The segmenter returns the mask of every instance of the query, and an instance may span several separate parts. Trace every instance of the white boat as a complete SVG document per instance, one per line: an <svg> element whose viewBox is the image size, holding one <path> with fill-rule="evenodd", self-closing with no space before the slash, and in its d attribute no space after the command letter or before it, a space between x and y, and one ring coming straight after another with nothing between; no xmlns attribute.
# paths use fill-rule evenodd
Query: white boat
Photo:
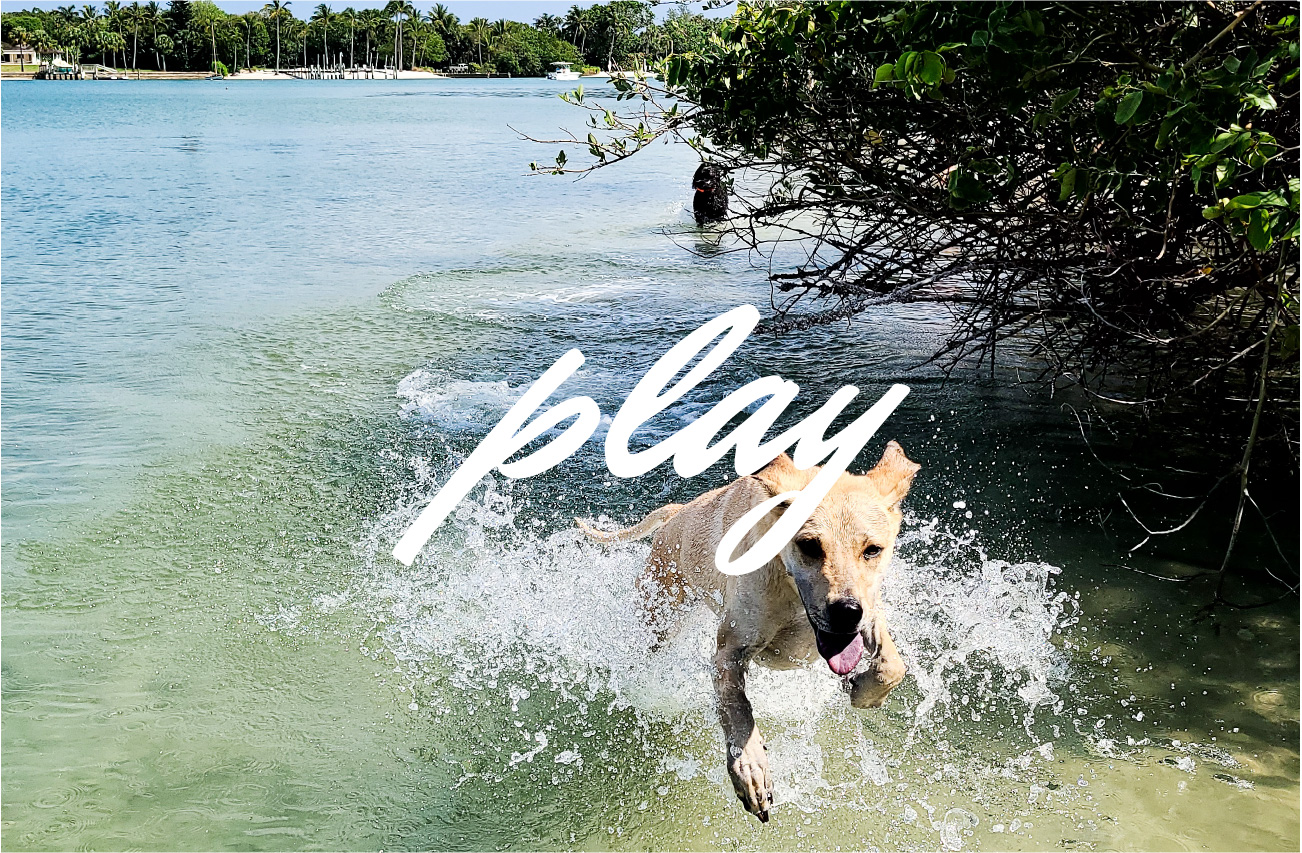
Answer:
<svg viewBox="0 0 1302 853"><path fill-rule="evenodd" d="M547 79L562 81L572 81L579 80L580 76L579 72L572 70L570 63L562 62L554 62L552 65L552 70L546 74Z"/></svg>

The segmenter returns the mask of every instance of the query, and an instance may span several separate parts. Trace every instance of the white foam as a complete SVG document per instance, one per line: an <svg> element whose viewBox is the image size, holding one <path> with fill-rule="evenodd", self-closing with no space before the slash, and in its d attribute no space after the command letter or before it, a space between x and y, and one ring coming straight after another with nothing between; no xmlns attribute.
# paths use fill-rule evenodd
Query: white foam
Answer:
<svg viewBox="0 0 1302 853"><path fill-rule="evenodd" d="M520 516L527 501L545 501L547 514L602 516L602 506L565 506L566 496L523 482L487 477L435 536L412 568L403 568L389 557L394 542L447 474L416 458L397 460L413 477L400 504L375 522L360 547L365 567L347 597L375 623L374 633L419 696L422 713L464 718L506 715L521 739L501 752L497 773L509 774L538 762L573 775L614 749L636 749L640 734L610 734L612 714L631 716L639 730L669 726L672 741L641 745L665 779L703 777L730 799L709 668L717 619L705 605L676 616L679 627L662 647L652 652L653 634L642 619L636 583L649 549L645 543L600 547L572 528L547 532L544 521ZM752 666L747 689L770 747L777 801L798 808L905 808L903 788L921 779L974 780L975 767L1022 779L1050 760L1053 738L1036 719L1060 713L1068 664L1060 636L1078 618L1075 600L1052 588L1058 568L1041 562L1014 563L988 557L975 530L952 534L940 521L909 518L883 591L889 620L911 673L884 711L853 711L838 679L823 665L780 672ZM406 417L442 433L494 422L522 391L504 382L464 382L417 370L400 387ZM960 763L945 736L946 727L978 733L985 714L1014 719L1024 735L975 737ZM961 812L956 821L933 821L934 844L962 843L972 825Z"/></svg>
<svg viewBox="0 0 1302 853"><path fill-rule="evenodd" d="M494 423L526 392L527 386L512 387L505 380L492 382L459 380L451 379L423 369L418 369L399 381L396 394L406 401L401 408L401 416L454 432L482 431L484 424Z"/></svg>

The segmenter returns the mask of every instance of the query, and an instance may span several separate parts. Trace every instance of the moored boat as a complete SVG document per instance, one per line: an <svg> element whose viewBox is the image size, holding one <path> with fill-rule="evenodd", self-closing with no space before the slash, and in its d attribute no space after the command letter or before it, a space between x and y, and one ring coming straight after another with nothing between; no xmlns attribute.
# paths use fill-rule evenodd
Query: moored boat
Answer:
<svg viewBox="0 0 1302 853"><path fill-rule="evenodd" d="M547 73L547 79L553 80L572 81L580 79L580 74L572 69L571 63L561 62L554 62L552 65L552 70Z"/></svg>

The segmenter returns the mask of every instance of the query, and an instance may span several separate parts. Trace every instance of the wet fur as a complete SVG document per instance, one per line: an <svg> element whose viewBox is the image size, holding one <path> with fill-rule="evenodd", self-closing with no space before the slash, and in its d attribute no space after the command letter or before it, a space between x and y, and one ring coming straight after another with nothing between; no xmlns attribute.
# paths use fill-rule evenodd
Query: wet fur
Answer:
<svg viewBox="0 0 1302 853"><path fill-rule="evenodd" d="M764 743L745 692L745 671L752 660L777 669L820 661L812 623L828 631L828 603L851 596L862 605L863 615L857 628L864 641L864 657L845 681L854 707L879 707L906 672L880 609L880 580L890 562L902 518L899 507L919 466L907 459L901 447L892 440L875 468L863 475L842 474L807 523L774 560L749 575L724 576L714 566L714 554L724 533L749 509L780 493L804 488L820 469L798 470L785 454L757 473L700 496L686 505L671 504L655 510L633 528L604 534L579 521L585 532L601 541L625 541L656 533L640 586L649 601L683 602L690 591L700 592L720 614L714 662L716 695L728 749L727 764L737 795L747 809L766 823L773 796ZM748 549L778 520L781 507L764 518L739 546L738 554ZM813 559L795 543L816 538L822 555ZM868 545L882 549L870 559L864 555Z"/></svg>
<svg viewBox="0 0 1302 853"><path fill-rule="evenodd" d="M725 170L717 164L702 162L696 171L692 179L693 195L693 213L698 226L722 220L727 216L729 204L727 188L724 183Z"/></svg>

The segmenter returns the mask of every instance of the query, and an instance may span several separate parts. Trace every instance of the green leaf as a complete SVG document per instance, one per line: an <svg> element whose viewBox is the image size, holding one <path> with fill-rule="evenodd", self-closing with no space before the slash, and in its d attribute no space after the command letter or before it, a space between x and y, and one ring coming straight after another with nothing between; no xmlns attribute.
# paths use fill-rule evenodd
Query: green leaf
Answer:
<svg viewBox="0 0 1302 853"><path fill-rule="evenodd" d="M1241 100L1245 103L1266 111L1275 110L1278 106L1274 98L1266 90L1250 90L1243 95Z"/></svg>
<svg viewBox="0 0 1302 853"><path fill-rule="evenodd" d="M1059 198L1059 202L1065 202L1070 198L1074 191L1079 169L1073 167L1061 177L1061 188Z"/></svg>
<svg viewBox="0 0 1302 853"><path fill-rule="evenodd" d="M1128 94L1121 99L1115 114L1115 121L1119 124L1126 124L1134 115L1139 108L1143 100L1144 94L1143 90L1137 90Z"/></svg>
<svg viewBox="0 0 1302 853"><path fill-rule="evenodd" d="M1218 204L1205 207L1202 211L1203 218L1210 220L1214 220L1218 218L1222 215L1223 211L1221 206Z"/></svg>
<svg viewBox="0 0 1302 853"><path fill-rule="evenodd" d="M1253 248L1259 251L1265 251L1272 244L1272 237L1269 231L1269 217L1262 210L1258 209L1252 212L1249 222L1248 233L1248 239Z"/></svg>
<svg viewBox="0 0 1302 853"><path fill-rule="evenodd" d="M1214 154L1223 150L1238 139L1240 133L1231 131L1222 131L1216 135L1209 147L1209 151Z"/></svg>
<svg viewBox="0 0 1302 853"><path fill-rule="evenodd" d="M945 68L945 64L939 55L930 51L922 53L922 61L918 75L922 82L929 86L935 86L941 81Z"/></svg>
<svg viewBox="0 0 1302 853"><path fill-rule="evenodd" d="M1080 92L1080 87L1059 93L1054 99L1051 108L1052 112L1059 113L1067 106L1074 101Z"/></svg>
<svg viewBox="0 0 1302 853"><path fill-rule="evenodd" d="M885 82L890 82L895 80L894 69L894 65L889 62L878 67L874 76L874 85L878 85Z"/></svg>
<svg viewBox="0 0 1302 853"><path fill-rule="evenodd" d="M955 207L964 208L972 204L979 204L989 200L993 197L987 188L971 173L963 169L957 169L949 175L948 186L951 199Z"/></svg>
<svg viewBox="0 0 1302 853"><path fill-rule="evenodd" d="M1214 172L1215 182L1215 186L1220 187L1229 182L1234 175L1235 170L1234 163L1230 161L1221 161L1216 164Z"/></svg>
<svg viewBox="0 0 1302 853"><path fill-rule="evenodd" d="M1288 207L1288 201L1278 193L1271 191L1261 191L1239 195L1233 198L1228 205L1234 208L1247 209L1253 209L1264 206L1271 207Z"/></svg>
<svg viewBox="0 0 1302 853"><path fill-rule="evenodd" d="M1175 117L1169 116L1160 124L1158 133L1154 147L1158 149L1163 149L1168 145L1171 132L1177 124Z"/></svg>
<svg viewBox="0 0 1302 853"><path fill-rule="evenodd" d="M906 80L916 63L917 57L917 52L910 51L901 55L895 64L894 69L894 75L896 80Z"/></svg>

